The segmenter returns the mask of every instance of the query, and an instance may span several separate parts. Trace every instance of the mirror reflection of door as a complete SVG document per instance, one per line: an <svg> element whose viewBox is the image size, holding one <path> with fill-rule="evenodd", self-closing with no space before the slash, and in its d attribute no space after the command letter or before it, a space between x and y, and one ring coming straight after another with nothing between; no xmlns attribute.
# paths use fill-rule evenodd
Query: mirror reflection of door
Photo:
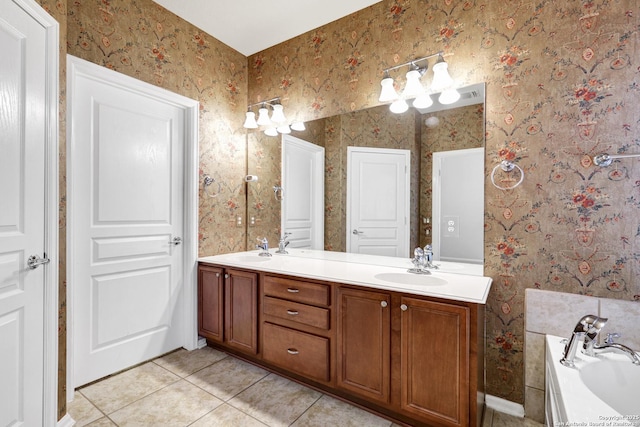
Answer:
<svg viewBox="0 0 640 427"><path fill-rule="evenodd" d="M290 233L288 238L290 248L306 248L320 250L324 249L324 162L325 152L324 148L298 138L288 135L284 135L282 141L282 207L281 222L282 232Z"/></svg>
<svg viewBox="0 0 640 427"><path fill-rule="evenodd" d="M483 264L484 184L484 148L467 149L437 152L433 153L433 203L432 207L433 221L433 239L434 259L444 261Z"/></svg>
<svg viewBox="0 0 640 427"><path fill-rule="evenodd" d="M347 168L347 252L398 257L409 257L410 154L410 150L372 148L366 147L348 147Z"/></svg>

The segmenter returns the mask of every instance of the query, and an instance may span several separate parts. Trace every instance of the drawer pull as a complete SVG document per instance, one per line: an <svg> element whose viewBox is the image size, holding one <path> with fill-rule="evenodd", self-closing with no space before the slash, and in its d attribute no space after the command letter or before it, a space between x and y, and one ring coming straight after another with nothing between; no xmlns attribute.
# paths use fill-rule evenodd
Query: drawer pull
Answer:
<svg viewBox="0 0 640 427"><path fill-rule="evenodd" d="M287 310L287 314L294 316L299 314L299 312L294 310Z"/></svg>
<svg viewBox="0 0 640 427"><path fill-rule="evenodd" d="M287 348L287 352L292 355L296 355L299 354L299 351L295 349L290 349L292 348L288 349Z"/></svg>
<svg viewBox="0 0 640 427"><path fill-rule="evenodd" d="M286 290L290 293L299 293L299 289L295 288L289 288Z"/></svg>

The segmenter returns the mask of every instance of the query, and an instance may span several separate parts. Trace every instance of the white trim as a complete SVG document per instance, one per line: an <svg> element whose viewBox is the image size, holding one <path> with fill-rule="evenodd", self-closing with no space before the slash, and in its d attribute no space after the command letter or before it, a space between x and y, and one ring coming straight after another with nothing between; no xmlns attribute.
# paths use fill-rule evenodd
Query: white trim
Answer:
<svg viewBox="0 0 640 427"><path fill-rule="evenodd" d="M12 0L16 5L22 9L45 29L46 60L45 83L46 87L45 112L46 130L45 137L45 224L44 251L51 262L44 267L43 336L43 411L42 418L44 426L54 426L57 420L58 392L58 316L59 308L58 251L59 173L58 168L59 146L59 24L55 19L33 0Z"/></svg>
<svg viewBox="0 0 640 427"><path fill-rule="evenodd" d="M76 423L76 421L67 413L63 418L58 421L57 426L58 427L73 427Z"/></svg>
<svg viewBox="0 0 640 427"><path fill-rule="evenodd" d="M197 283L196 268L198 248L198 175L199 169L198 138L199 102L167 90L70 55L67 56L67 206L72 206L74 194L72 159L73 134L72 130L73 94L76 78L81 75L89 78L109 81L112 85L125 87L128 91L163 100L183 108L185 113L185 138L184 175L185 179L184 202L184 231L183 236L184 258L183 272L184 294L184 325L182 346L188 350L196 349L198 341L197 330ZM66 398L69 403L73 400L75 385L73 367L73 288L74 284L73 269L67 269L67 393ZM74 259L74 243L73 226L67 229L67 260ZM74 223L72 209L68 209L67 224Z"/></svg>
<svg viewBox="0 0 640 427"><path fill-rule="evenodd" d="M517 417L524 418L525 414L524 406L520 404L495 396L486 394L485 399L485 404L487 408L490 408L496 411Z"/></svg>

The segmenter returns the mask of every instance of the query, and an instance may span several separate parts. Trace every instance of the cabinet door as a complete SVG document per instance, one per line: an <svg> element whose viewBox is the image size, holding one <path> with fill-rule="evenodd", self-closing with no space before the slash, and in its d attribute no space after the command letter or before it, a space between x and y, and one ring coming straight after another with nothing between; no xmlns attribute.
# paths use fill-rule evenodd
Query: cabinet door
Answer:
<svg viewBox="0 0 640 427"><path fill-rule="evenodd" d="M341 388L380 402L389 403L390 385L390 296L384 293L358 290L347 288L338 288L337 372L337 385Z"/></svg>
<svg viewBox="0 0 640 427"><path fill-rule="evenodd" d="M469 308L462 306L428 301L402 296L401 301L401 405L403 410L438 424L457 426L469 426Z"/></svg>
<svg viewBox="0 0 640 427"><path fill-rule="evenodd" d="M220 268L200 265L198 269L198 331L199 335L207 339L219 342L223 341L224 302L223 295L224 284L223 279L223 270Z"/></svg>
<svg viewBox="0 0 640 427"><path fill-rule="evenodd" d="M227 269L225 276L225 341L229 346L247 353L253 354L257 354L257 313L258 283L257 274L238 270Z"/></svg>

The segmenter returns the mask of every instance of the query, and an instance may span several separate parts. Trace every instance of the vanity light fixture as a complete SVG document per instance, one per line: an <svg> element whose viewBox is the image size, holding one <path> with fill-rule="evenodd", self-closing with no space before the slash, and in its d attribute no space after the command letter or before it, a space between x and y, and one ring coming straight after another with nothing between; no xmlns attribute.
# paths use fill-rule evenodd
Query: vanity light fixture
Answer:
<svg viewBox="0 0 640 427"><path fill-rule="evenodd" d="M419 58L384 70L384 76L381 82L381 91L379 99L380 102L392 102L390 106L390 110L395 113L403 113L410 107L406 100L413 99L412 105L416 108L422 109L430 107L433 102L429 93L436 93L440 92L439 101L442 104L450 104L455 102L460 98L460 94L453 86L453 80L448 72L448 66L443 57L443 51L438 53ZM394 81L389 72L406 66L410 66L410 70L406 73L406 83L402 95L398 95L394 87ZM428 92L419 80L425 74L428 69L428 60L437 56L436 62L433 67L434 77L430 88Z"/></svg>
<svg viewBox="0 0 640 427"><path fill-rule="evenodd" d="M260 127L264 127L264 133L269 136L276 136L279 134L286 134L291 133L291 129L300 131L305 129L304 123L299 121L288 123L279 97L278 97L248 105L245 121L243 127L247 129L256 129ZM260 106L258 110L258 116L256 120L256 114L252 109L257 106ZM269 117L269 107L273 111Z"/></svg>

